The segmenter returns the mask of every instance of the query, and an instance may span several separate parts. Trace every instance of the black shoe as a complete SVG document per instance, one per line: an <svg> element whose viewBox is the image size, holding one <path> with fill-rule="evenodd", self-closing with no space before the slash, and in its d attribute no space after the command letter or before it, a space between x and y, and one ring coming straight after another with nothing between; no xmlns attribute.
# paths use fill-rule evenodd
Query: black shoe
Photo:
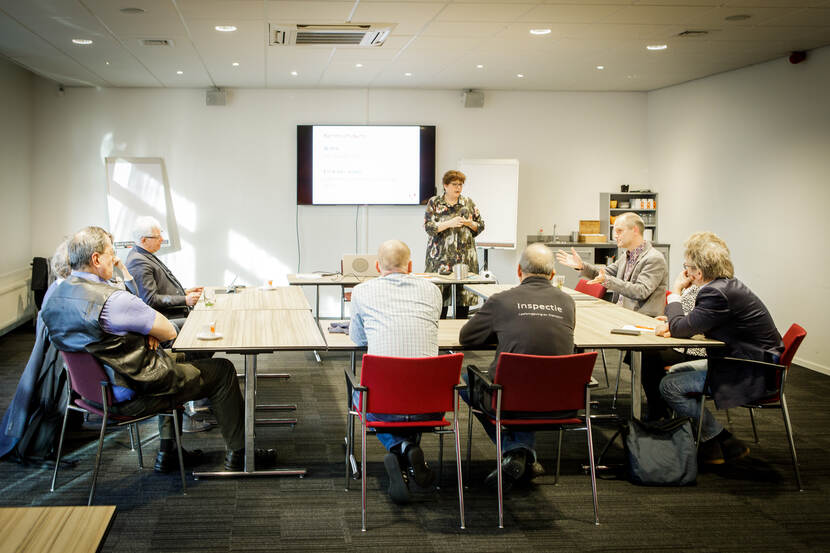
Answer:
<svg viewBox="0 0 830 553"><path fill-rule="evenodd" d="M402 472L398 455L391 452L384 457L384 464L390 481L388 492L393 502L397 504L405 504L409 502L409 492L407 482Z"/></svg>
<svg viewBox="0 0 830 553"><path fill-rule="evenodd" d="M720 447L722 451L724 460L726 462L733 462L745 457L750 453L750 449L741 440L730 435L729 437L719 442Z"/></svg>
<svg viewBox="0 0 830 553"><path fill-rule="evenodd" d="M435 478L434 473L425 461L423 452L419 446L409 446L406 450L406 458L408 462L407 470L412 480L421 488L427 488L434 482Z"/></svg>
<svg viewBox="0 0 830 553"><path fill-rule="evenodd" d="M238 450L228 451L225 458L224 467L226 471L239 472L244 470L245 449L243 448ZM275 449L256 449L254 455L255 467L261 468L272 467L276 464L277 453Z"/></svg>
<svg viewBox="0 0 830 553"><path fill-rule="evenodd" d="M176 448L166 451L159 450L157 454L154 466L154 471L160 473L166 473L179 470L178 457L178 452ZM202 463L204 459L203 451L198 449L189 451L183 448L182 451L184 466L188 468L196 466Z"/></svg>
<svg viewBox="0 0 830 553"><path fill-rule="evenodd" d="M533 460L533 455L527 453L526 458L525 470L523 475L520 480L524 483L528 483L536 478L545 475L546 471L542 464Z"/></svg>
<svg viewBox="0 0 830 553"><path fill-rule="evenodd" d="M191 416L184 416L182 424L182 433L194 433L206 431L212 428L214 426L211 422L204 420L199 420Z"/></svg>
<svg viewBox="0 0 830 553"><path fill-rule="evenodd" d="M503 457L501 469L502 471L502 488L503 492L509 491L513 486L525 473L528 454L527 450L522 448L508 452ZM494 470L485 478L485 485L493 489L497 489L498 485L498 473Z"/></svg>
<svg viewBox="0 0 830 553"><path fill-rule="evenodd" d="M712 465L719 465L725 463L724 453L721 447L720 441L714 438L700 443L698 447L698 461L703 464Z"/></svg>

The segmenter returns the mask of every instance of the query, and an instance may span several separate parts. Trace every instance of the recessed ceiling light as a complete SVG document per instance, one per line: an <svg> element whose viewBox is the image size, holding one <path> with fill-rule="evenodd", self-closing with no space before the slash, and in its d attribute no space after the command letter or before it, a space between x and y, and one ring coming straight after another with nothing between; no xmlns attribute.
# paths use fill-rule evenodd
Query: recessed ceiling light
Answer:
<svg viewBox="0 0 830 553"><path fill-rule="evenodd" d="M412 73L410 72L406 72L403 74L407 77L413 76L412 75Z"/></svg>
<svg viewBox="0 0 830 553"><path fill-rule="evenodd" d="M726 22L727 21L743 21L748 19L752 16L748 14L735 14L737 15L733 15L725 17Z"/></svg>
<svg viewBox="0 0 830 553"><path fill-rule="evenodd" d="M665 44L655 44L653 45L647 45L646 49L653 51L659 50L663 50L667 49L667 45Z"/></svg>
<svg viewBox="0 0 830 553"><path fill-rule="evenodd" d="M361 63L356 63L355 66L357 68L362 68L363 66L363 64Z"/></svg>
<svg viewBox="0 0 830 553"><path fill-rule="evenodd" d="M528 32L533 35L546 35L551 33L551 29L549 28L541 28L537 29L532 29Z"/></svg>
<svg viewBox="0 0 830 553"><path fill-rule="evenodd" d="M134 7L128 7L124 8L121 8L120 11L125 14L130 15L135 15L145 13L145 10L140 8Z"/></svg>
<svg viewBox="0 0 830 553"><path fill-rule="evenodd" d="M298 77L298 72L296 71L291 71L290 73L291 75L296 77L297 75Z"/></svg>
<svg viewBox="0 0 830 553"><path fill-rule="evenodd" d="M75 38L71 40L74 44L81 45L90 45L94 42L92 40L88 39Z"/></svg>
<svg viewBox="0 0 830 553"><path fill-rule="evenodd" d="M515 75L519 78L524 78L524 74L518 73L520 74Z"/></svg>
<svg viewBox="0 0 830 553"><path fill-rule="evenodd" d="M238 62L232 62L232 66L237 67L241 64Z"/></svg>
<svg viewBox="0 0 830 553"><path fill-rule="evenodd" d="M484 65L482 64L477 64L476 67L478 69L483 69L484 67Z"/></svg>
<svg viewBox="0 0 830 553"><path fill-rule="evenodd" d="M110 62L109 61L105 61L106 66L107 65L110 65Z"/></svg>
<svg viewBox="0 0 830 553"><path fill-rule="evenodd" d="M604 70L605 68L605 66L601 65L597 65L596 68L598 70Z"/></svg>
<svg viewBox="0 0 830 553"><path fill-rule="evenodd" d="M182 75L184 72L181 70L179 70L175 73L178 75Z"/></svg>
<svg viewBox="0 0 830 553"><path fill-rule="evenodd" d="M232 32L237 30L237 27L232 25L217 25L216 27L215 25L215 30L222 32Z"/></svg>

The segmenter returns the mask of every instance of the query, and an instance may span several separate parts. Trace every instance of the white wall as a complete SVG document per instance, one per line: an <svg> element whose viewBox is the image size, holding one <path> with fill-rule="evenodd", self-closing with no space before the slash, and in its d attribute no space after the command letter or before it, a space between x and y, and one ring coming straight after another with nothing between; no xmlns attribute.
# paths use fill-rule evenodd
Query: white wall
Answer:
<svg viewBox="0 0 830 553"><path fill-rule="evenodd" d="M830 53L830 47L811 52L804 64L792 65L784 58L648 94L648 128L650 183L661 192L660 236L673 244L672 267L680 268L683 240L695 230L712 230L724 238L732 251L737 277L747 283L766 303L782 333L795 321L809 331L796 362L830 374L830 347L825 339L830 332L827 317L830 263L825 246L830 230Z"/></svg>
<svg viewBox="0 0 830 553"><path fill-rule="evenodd" d="M30 264L32 256L30 230L32 223L31 194L30 196L32 157L33 74L0 57L0 234L2 238L2 254L0 258L0 331L14 325L31 313L28 288L31 271ZM53 249L44 251L41 255L51 255Z"/></svg>
<svg viewBox="0 0 830 553"><path fill-rule="evenodd" d="M342 253L374 251L385 238L401 238L412 247L416 271L423 270L426 239L422 207L373 207L367 209L363 207L296 207L296 125L300 123L416 123L437 125L437 171L439 175L463 158L518 158L520 162L519 244L542 227L550 234L554 222L561 233L576 229L578 220L598 217L598 192L615 189L623 182L647 184L646 95L641 93L544 93L488 92L483 109L464 109L458 91L366 90L233 90L227 106L204 106L204 91L151 89L67 89L64 97L55 96L53 83L39 79L36 96L35 127L36 158L32 201L54 205L48 220L33 226L33 248L50 250L64 234L87 224L107 225L104 156L113 155L161 157L165 159L184 249L168 260L184 283L222 283L235 273L251 284L297 270L295 212L299 211L300 271L337 270ZM491 268L503 282L514 282L519 251L501 251L491 254ZM336 306L332 296L323 301L329 315ZM475 199L475 182L469 182L464 191Z"/></svg>

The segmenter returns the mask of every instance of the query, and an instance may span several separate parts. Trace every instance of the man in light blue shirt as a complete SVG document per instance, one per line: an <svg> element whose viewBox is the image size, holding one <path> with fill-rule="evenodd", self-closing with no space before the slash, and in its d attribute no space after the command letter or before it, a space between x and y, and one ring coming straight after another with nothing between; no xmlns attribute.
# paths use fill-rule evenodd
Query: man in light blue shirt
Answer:
<svg viewBox="0 0 830 553"><path fill-rule="evenodd" d="M352 339L357 345L366 345L368 354L401 357L428 357L438 355L438 325L442 304L441 292L437 286L426 280L412 276L411 252L407 245L397 240L389 240L379 247L377 267L382 276L360 284L353 289L351 302L352 312L349 332ZM389 452L383 461L390 479L389 495L395 503L406 503L409 499L407 480L411 477L420 487L428 487L434 480L434 475L424 460L423 452L419 446L420 433L388 433L378 432L377 437ZM369 420L397 421L402 420L425 420L437 418L435 414L418 415L368 414ZM407 471L406 477L401 468Z"/></svg>

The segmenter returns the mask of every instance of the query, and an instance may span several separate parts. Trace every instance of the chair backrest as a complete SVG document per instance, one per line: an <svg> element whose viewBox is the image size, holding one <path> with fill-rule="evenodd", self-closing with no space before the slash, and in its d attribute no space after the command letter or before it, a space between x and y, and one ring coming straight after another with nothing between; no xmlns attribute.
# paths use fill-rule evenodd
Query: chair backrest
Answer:
<svg viewBox="0 0 830 553"><path fill-rule="evenodd" d="M62 352L61 353L68 371L71 389L81 397L99 404L101 400L101 381L109 381L108 376L96 358L86 352ZM107 387L107 404L111 405L113 401L111 387Z"/></svg>
<svg viewBox="0 0 830 553"><path fill-rule="evenodd" d="M784 336L783 335L784 350L778 363L789 368L793 360L795 354L804 338L806 337L806 330L798 324L793 323Z"/></svg>
<svg viewBox="0 0 830 553"><path fill-rule="evenodd" d="M508 353L502 353L498 360L494 382L503 386L501 406L501 411L547 412L577 410L585 407L585 389L590 381L597 355L596 351L578 354L555 356L542 356ZM492 410L496 410L496 395L493 393Z"/></svg>
<svg viewBox="0 0 830 553"><path fill-rule="evenodd" d="M594 297L601 299L605 296L607 289L603 285L599 283L593 284L588 284L588 280L584 279L580 279L575 288L576 291L581 292Z"/></svg>
<svg viewBox="0 0 830 553"><path fill-rule="evenodd" d="M453 411L453 389L459 382L463 359L463 353L421 358L407 358L380 356L367 354L363 356L360 383L369 388L366 411L373 413L396 414L420 414Z"/></svg>

